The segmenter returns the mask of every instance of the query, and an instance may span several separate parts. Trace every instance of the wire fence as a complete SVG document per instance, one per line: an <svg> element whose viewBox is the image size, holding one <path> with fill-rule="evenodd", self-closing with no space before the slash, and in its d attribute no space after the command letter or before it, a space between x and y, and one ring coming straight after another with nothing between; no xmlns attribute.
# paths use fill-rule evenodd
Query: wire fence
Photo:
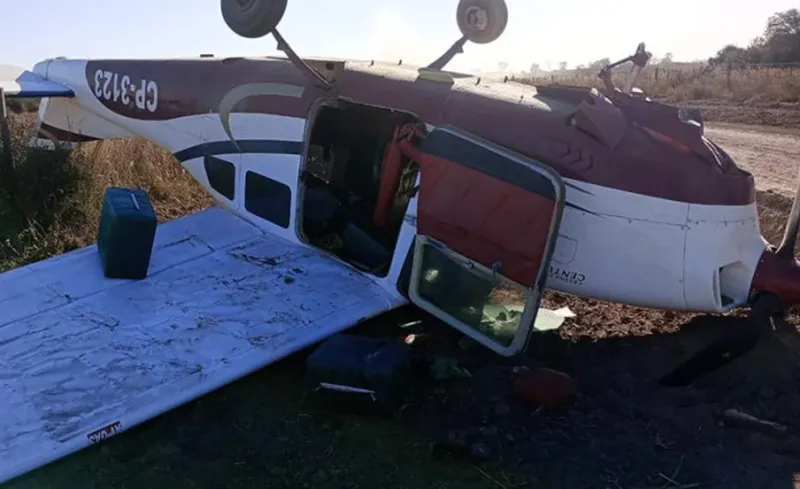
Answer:
<svg viewBox="0 0 800 489"><path fill-rule="evenodd" d="M744 100L755 98L766 101L800 102L800 62L792 63L750 64L746 63L708 64L661 64L646 67L637 80L637 86L649 94L683 100L713 99ZM576 69L523 76L520 81L537 85L562 84L602 86L598 76L599 69ZM614 71L613 80L618 87L623 85L628 73L627 69L621 68Z"/></svg>

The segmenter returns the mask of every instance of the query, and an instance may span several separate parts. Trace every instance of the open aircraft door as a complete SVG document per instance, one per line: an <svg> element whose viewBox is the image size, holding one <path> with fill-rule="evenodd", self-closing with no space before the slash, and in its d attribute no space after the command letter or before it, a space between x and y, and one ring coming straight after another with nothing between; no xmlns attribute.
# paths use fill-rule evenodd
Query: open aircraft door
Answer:
<svg viewBox="0 0 800 489"><path fill-rule="evenodd" d="M542 164L453 127L439 127L423 137L414 156L420 167L420 187L418 197L417 231L409 289L411 302L501 355L510 356L525 350L535 321L561 219L565 196L564 183L559 174Z"/></svg>

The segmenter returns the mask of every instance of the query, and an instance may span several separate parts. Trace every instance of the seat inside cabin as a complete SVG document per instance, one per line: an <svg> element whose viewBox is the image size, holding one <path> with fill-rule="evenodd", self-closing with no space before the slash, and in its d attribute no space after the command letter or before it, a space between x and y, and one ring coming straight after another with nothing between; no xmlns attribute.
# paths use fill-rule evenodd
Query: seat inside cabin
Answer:
<svg viewBox="0 0 800 489"><path fill-rule="evenodd" d="M302 231L309 243L334 253L360 269L384 277L388 271L408 203L411 198L417 170L413 162L403 158L399 174L384 175L387 147L399 126L414 120L409 114L368 106L346 103L323 107L313 123L305 169L303 175Z"/></svg>

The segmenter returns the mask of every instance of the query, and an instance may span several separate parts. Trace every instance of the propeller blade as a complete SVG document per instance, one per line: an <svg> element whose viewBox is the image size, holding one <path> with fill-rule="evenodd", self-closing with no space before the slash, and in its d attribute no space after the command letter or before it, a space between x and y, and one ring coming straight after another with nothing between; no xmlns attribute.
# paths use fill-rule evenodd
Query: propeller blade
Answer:
<svg viewBox="0 0 800 489"><path fill-rule="evenodd" d="M796 192L791 210L784 233L782 240L775 254L781 258L794 258L795 245L797 240L798 226L800 223L800 181L796 187Z"/></svg>
<svg viewBox="0 0 800 489"><path fill-rule="evenodd" d="M764 294L754 301L745 323L734 330L731 334L716 341L680 365L660 380L661 385L678 387L687 386L698 378L726 365L750 351L758 344L764 333L770 326L770 315L777 309L778 303L777 297L771 294Z"/></svg>

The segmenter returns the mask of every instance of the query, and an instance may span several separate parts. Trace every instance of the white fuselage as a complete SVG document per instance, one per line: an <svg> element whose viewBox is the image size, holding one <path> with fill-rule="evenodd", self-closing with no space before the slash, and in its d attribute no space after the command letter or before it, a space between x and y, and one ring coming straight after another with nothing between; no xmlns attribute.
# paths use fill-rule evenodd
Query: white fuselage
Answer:
<svg viewBox="0 0 800 489"><path fill-rule="evenodd" d="M651 197L567 179L567 201L586 211L565 207L546 285L551 289L588 297L646 307L679 310L721 312L746 303L754 270L766 245L760 234L756 205L732 206L695 205ZM43 103L39 117L51 126L102 139L142 136L174 153L189 155L180 163L220 204L261 228L294 242L302 242L298 230L298 206L303 198L299 178L303 156L295 154L233 153L214 155L236 164L236 198L231 201L209 186L202 155L193 157L189 149L207 143L229 141L218 114L212 113L160 121L139 120L122 117L108 110L95 96L115 98L113 90L87 84L85 72L86 61L56 60L38 64L34 71L75 90L75 99L49 99ZM250 213L244 206L244 175L250 171L265 175L291 188L290 227L283 228ZM236 139L270 139L303 143L310 126L307 119L269 114L234 113L230 117L231 132ZM397 279L415 235L416 200L412 200L401 231L390 273L386 277L373 279L397 295ZM157 101L157 84L145 85L143 111Z"/></svg>

